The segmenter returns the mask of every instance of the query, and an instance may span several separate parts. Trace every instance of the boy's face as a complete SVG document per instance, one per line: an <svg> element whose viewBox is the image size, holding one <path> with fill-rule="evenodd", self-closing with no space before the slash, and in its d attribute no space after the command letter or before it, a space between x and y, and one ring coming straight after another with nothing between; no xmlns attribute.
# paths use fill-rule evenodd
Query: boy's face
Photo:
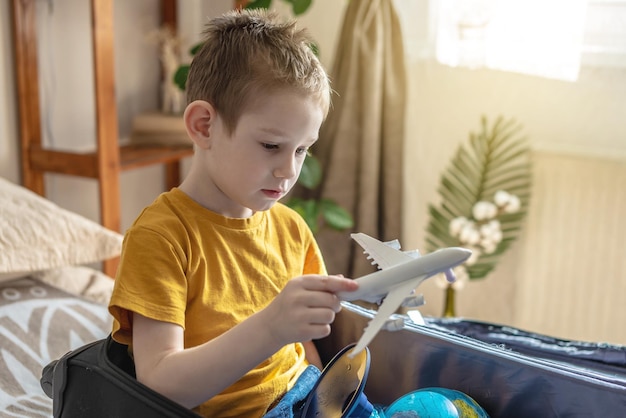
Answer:
<svg viewBox="0 0 626 418"><path fill-rule="evenodd" d="M228 135L219 119L211 127L210 147L206 151L206 171L212 181L206 191L212 194L208 198L210 209L229 217L249 217L255 212L269 209L295 185L308 150L316 141L323 118L322 109L314 99L292 91L280 91L271 94L267 94L249 104L243 112L232 134Z"/></svg>

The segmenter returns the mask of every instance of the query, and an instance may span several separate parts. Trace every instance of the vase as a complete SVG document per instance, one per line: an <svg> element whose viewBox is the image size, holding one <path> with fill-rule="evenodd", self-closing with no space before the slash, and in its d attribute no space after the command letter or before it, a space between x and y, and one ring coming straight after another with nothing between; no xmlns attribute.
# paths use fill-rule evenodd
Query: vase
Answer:
<svg viewBox="0 0 626 418"><path fill-rule="evenodd" d="M455 302L455 297L456 291L451 284L447 284L445 294L444 307L442 316L446 318L456 317Z"/></svg>

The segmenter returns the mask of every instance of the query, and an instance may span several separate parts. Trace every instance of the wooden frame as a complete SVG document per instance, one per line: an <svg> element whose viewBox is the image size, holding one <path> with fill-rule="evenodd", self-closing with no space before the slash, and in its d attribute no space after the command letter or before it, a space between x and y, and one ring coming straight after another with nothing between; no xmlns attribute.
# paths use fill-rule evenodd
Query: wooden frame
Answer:
<svg viewBox="0 0 626 418"><path fill-rule="evenodd" d="M101 225L116 231L121 229L120 175L121 171L157 164L165 164L165 186L168 190L180 183L180 159L193 155L192 147L176 147L157 145L130 145L120 147L118 139L118 127L115 91L114 56L113 0L91 0L91 8L96 114L96 152L86 153L62 152L43 148L42 141L38 69L35 0L13 0L13 31L16 79L18 97L22 184L42 196L45 196L44 174L49 172L97 179L99 190ZM176 28L176 0L162 0L162 22ZM114 277L118 259L104 261L103 271Z"/></svg>

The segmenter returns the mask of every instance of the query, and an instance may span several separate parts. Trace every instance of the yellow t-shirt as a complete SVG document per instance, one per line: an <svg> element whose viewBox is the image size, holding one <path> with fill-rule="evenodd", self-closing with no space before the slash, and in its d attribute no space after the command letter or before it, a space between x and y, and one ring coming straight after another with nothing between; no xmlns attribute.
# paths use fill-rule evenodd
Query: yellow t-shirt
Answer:
<svg viewBox="0 0 626 418"><path fill-rule="evenodd" d="M130 346L132 339L131 311L153 319L177 324L184 328L185 348L192 347L213 339L268 305L291 278L306 274L325 274L325 267L318 247L310 230L298 214L280 203L269 209L244 219L224 217L201 206L177 188L161 195L143 211L125 235L122 254L109 310L114 317L113 338L119 342ZM213 417L260 416L293 384L306 365L304 349L300 343L287 345L221 393L194 410L200 414Z"/></svg>

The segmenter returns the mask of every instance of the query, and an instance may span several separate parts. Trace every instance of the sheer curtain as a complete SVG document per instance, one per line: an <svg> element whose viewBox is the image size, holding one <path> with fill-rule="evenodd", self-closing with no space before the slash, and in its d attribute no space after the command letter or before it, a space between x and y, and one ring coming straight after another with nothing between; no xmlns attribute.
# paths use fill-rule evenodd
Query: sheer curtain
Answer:
<svg viewBox="0 0 626 418"><path fill-rule="evenodd" d="M408 39L409 46L408 51L409 55L427 58L452 67L485 68L513 72L575 82L578 76L584 44L585 26L588 20L587 16L588 0L397 0Z"/></svg>
<svg viewBox="0 0 626 418"><path fill-rule="evenodd" d="M335 93L330 113L322 128L315 153L323 165L324 178L319 191L321 197L333 199L352 213L355 220L355 230L382 239L400 238L402 197L402 158L403 154L406 80L403 45L399 20L392 0L361 0L348 3L333 66L330 72ZM365 257L356 250L347 233L323 229L317 236L330 272L357 277L372 270Z"/></svg>

